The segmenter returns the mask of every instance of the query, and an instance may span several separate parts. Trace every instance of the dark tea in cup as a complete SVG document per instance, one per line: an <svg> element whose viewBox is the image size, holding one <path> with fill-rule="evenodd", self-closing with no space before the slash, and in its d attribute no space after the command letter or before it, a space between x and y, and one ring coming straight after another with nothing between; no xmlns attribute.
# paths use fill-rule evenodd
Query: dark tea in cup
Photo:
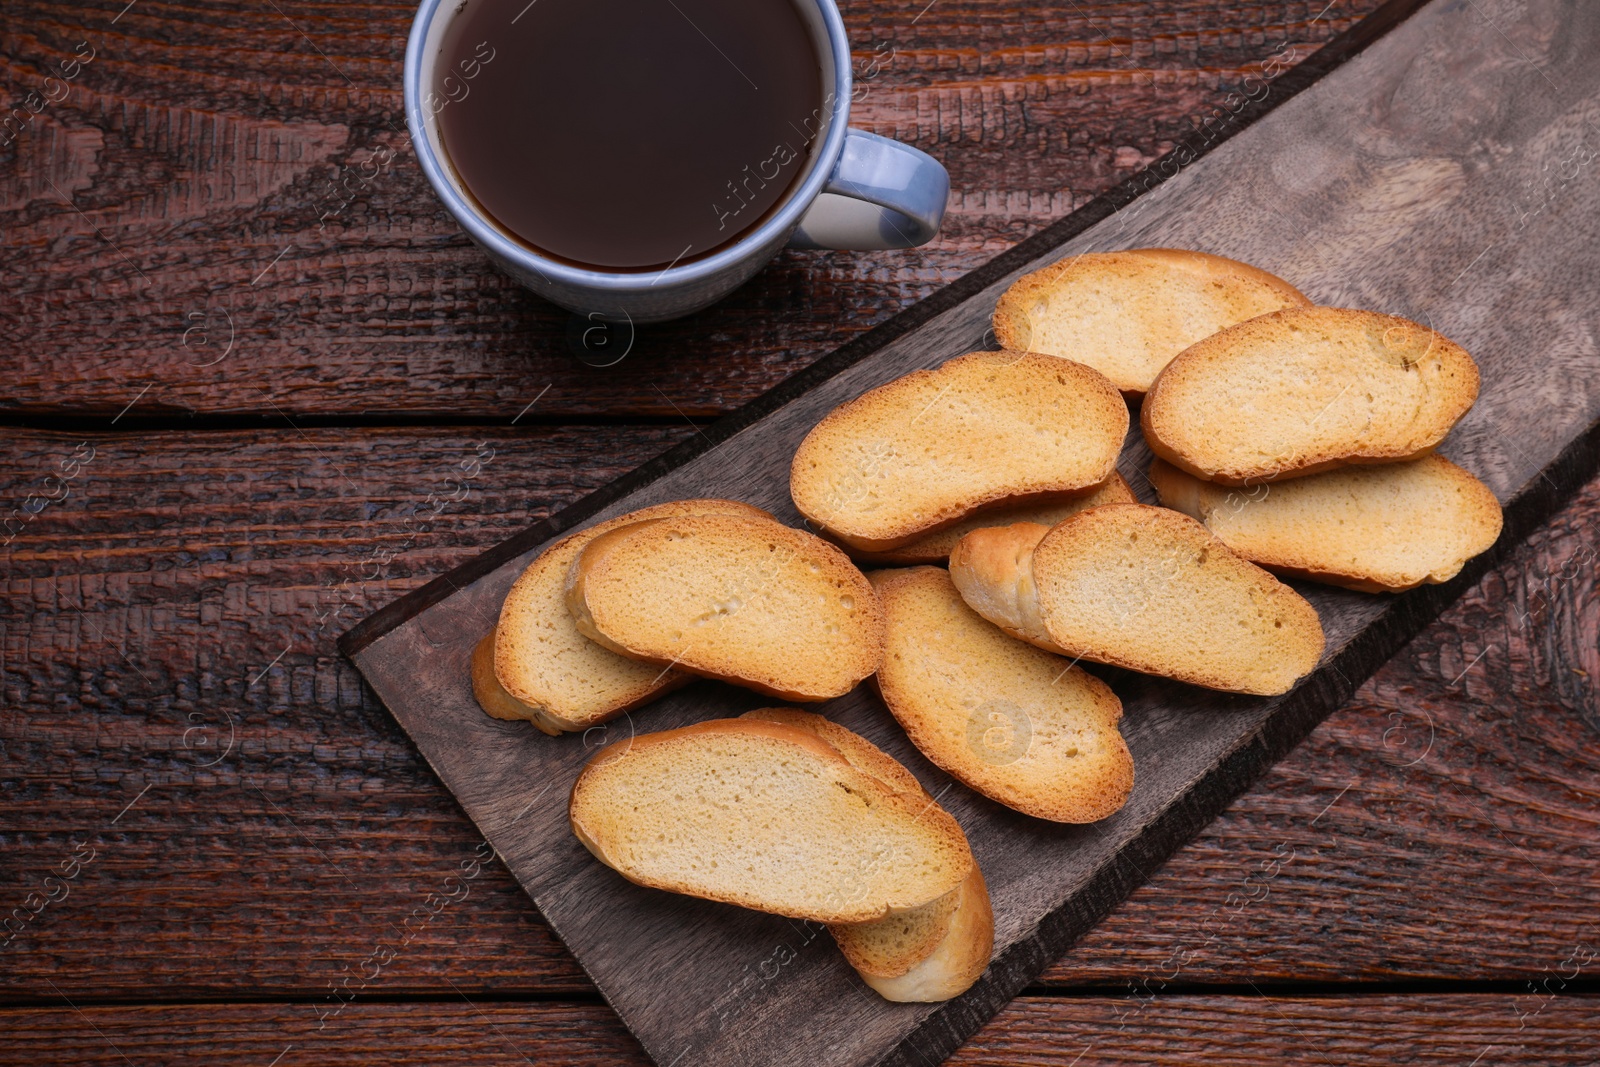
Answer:
<svg viewBox="0 0 1600 1067"><path fill-rule="evenodd" d="M659 270L711 254L753 228L782 204L804 169L824 118L822 70L810 30L790 0L465 0L445 39L426 106L435 112L444 152L472 200L506 233L548 258L605 272Z"/></svg>

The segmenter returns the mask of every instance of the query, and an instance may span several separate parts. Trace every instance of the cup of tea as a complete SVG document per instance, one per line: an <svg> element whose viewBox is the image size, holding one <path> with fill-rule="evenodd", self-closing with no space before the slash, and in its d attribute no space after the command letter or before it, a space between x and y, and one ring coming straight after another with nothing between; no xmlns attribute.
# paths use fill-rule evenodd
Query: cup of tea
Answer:
<svg viewBox="0 0 1600 1067"><path fill-rule="evenodd" d="M847 126L853 87L849 45L835 0L422 0L407 44L403 97L413 144L424 172L447 209L498 266L536 293L578 314L639 323L671 319L708 306L746 281L784 247L897 250L925 243L938 232L950 184L943 166L921 150Z"/></svg>

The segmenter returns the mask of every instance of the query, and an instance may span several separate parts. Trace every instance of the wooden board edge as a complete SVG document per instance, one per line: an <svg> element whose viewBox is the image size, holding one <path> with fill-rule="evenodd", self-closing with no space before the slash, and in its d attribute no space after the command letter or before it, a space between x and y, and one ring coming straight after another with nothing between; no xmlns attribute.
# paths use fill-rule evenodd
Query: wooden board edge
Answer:
<svg viewBox="0 0 1600 1067"><path fill-rule="evenodd" d="M336 640L340 652L349 658L410 619L512 559L585 521L608 505L653 483L942 313L967 300L1011 272L1025 267L1153 190L1360 53L1425 6L1430 0L1391 0L1265 86L1268 91L1207 130L1198 130L1141 171L971 272L839 347L741 408L627 474L395 600L355 624Z"/></svg>
<svg viewBox="0 0 1600 1067"><path fill-rule="evenodd" d="M1340 653L1295 688L1255 734L1243 740L1176 802L1161 812L1119 851L1117 861L1100 867L1075 897L1090 904L1072 915L1062 907L1044 915L1034 936L1019 941L994 960L990 974L971 993L939 1005L914 1031L877 1063L877 1067L924 1067L942 1062L1132 892L1313 731L1322 721L1345 704L1367 679L1465 593L1506 560L1600 470L1600 420L1578 435L1503 508L1504 525L1495 546L1468 562L1453 580L1399 594L1380 621L1362 631Z"/></svg>

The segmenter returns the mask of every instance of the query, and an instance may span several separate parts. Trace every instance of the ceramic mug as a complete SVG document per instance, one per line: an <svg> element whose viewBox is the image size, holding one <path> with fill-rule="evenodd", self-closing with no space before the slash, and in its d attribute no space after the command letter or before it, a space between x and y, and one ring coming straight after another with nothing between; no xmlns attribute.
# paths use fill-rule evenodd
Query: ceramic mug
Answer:
<svg viewBox="0 0 1600 1067"><path fill-rule="evenodd" d="M851 52L835 0L794 0L810 33L823 75L822 117L806 166L788 195L762 223L712 255L654 273L610 272L572 265L541 256L477 210L443 151L437 116L442 105L433 88L448 25L472 0L422 0L410 34L404 64L404 100L411 139L423 170L438 196L468 234L502 270L542 297L580 315L638 323L661 321L689 314L720 299L749 279L784 247L864 250L909 248L928 242L937 234L948 196L949 176L940 163L922 151L890 139L846 127L852 94Z"/></svg>

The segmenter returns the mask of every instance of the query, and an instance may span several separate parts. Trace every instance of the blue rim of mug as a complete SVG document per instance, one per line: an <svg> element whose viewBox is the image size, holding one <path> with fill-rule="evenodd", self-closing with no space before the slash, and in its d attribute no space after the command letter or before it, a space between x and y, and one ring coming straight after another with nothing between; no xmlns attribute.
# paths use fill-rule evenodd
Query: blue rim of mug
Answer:
<svg viewBox="0 0 1600 1067"><path fill-rule="evenodd" d="M658 271L610 272L586 269L550 259L506 235L458 190L446 164L436 156L426 128L422 104L425 43L434 18L443 7L457 5L460 0L423 0L414 19L404 60L403 99L412 144L425 176L452 216L476 240L497 255L557 282L603 290L630 292L710 279L744 260L752 250L786 235L796 226L829 179L842 152L847 130L845 115L852 89L851 54L845 28L834 0L793 0L813 4L822 17L834 61L833 99L822 104L830 119L824 144L803 181L793 189L785 203L757 227L710 256Z"/></svg>

